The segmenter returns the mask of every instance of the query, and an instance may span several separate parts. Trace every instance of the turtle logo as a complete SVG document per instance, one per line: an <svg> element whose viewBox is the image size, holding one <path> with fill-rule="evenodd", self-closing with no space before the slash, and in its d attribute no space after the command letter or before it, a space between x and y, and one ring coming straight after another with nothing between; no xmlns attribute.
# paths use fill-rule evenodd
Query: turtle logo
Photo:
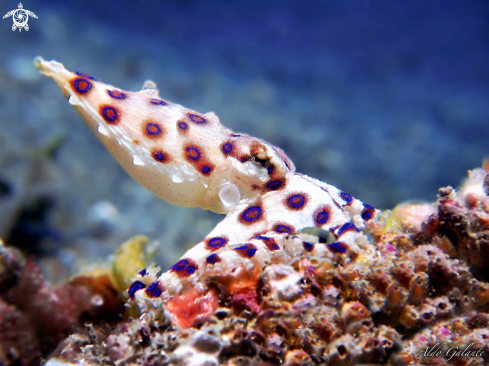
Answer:
<svg viewBox="0 0 489 366"><path fill-rule="evenodd" d="M9 12L3 16L3 19L12 16L14 25L13 23L12 30L14 31L18 28L20 33L23 27L27 32L29 29L29 27L27 23L28 21L29 16L31 16L37 19L38 18L33 12L23 9L23 5L19 2L18 8Z"/></svg>

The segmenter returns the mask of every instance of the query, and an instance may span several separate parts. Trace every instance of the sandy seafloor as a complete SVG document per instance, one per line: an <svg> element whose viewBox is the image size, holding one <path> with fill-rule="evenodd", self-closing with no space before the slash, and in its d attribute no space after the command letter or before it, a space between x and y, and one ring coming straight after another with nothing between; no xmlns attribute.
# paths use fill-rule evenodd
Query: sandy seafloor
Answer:
<svg viewBox="0 0 489 366"><path fill-rule="evenodd" d="M202 112L215 111L224 125L236 131L257 136L283 148L301 172L333 184L376 207L389 208L405 200L434 200L439 186L458 185L467 170L478 166L489 153L489 2L483 0L403 1L284 1L186 1L43 1L27 0L23 7L35 13L39 19L29 18L29 32L11 31L12 18L0 21L0 237L35 257L53 282L87 265L103 261L118 245L135 234L144 234L161 244L155 261L166 268L210 231L222 217L199 209L182 209L158 200L127 176L66 101L53 81L40 75L31 63L36 55L62 62L68 69L81 71L122 89L138 91L147 78L157 82L161 97ZM17 1L0 1L1 15L18 7Z"/></svg>

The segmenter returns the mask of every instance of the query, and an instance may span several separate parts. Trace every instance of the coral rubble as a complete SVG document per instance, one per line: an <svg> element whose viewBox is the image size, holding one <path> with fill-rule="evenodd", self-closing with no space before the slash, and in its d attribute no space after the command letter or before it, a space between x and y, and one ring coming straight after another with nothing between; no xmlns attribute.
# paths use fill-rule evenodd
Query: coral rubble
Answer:
<svg viewBox="0 0 489 366"><path fill-rule="evenodd" d="M482 365L489 362L489 286L484 268L489 259L484 249L488 210L485 193L475 196L470 187L477 179L479 188L484 188L488 178L484 171L475 169L459 192L450 187L440 189L437 202L431 208L402 208L404 214L399 216L399 210L382 212L368 227L369 241L361 242L357 251L338 252L318 236L304 233L289 234L280 244L285 249L271 256L267 265L257 268L251 261L232 274L213 272L201 279L206 285L203 290L195 289L165 300L159 297L139 296L149 287L143 287L132 294L129 304L139 311L139 316L119 323L108 334L95 327L69 337L59 345L55 355L58 359L85 364L119 364L132 363L158 365L347 365L370 364L411 365ZM425 350L438 345L463 348L469 346L475 352L451 356L428 357ZM134 278L149 284L157 279L155 269L150 269Z"/></svg>
<svg viewBox="0 0 489 366"><path fill-rule="evenodd" d="M45 284L43 276L39 268L32 259L24 260L18 252L5 246L0 240L0 364L36 364L56 347L57 343L72 332L86 321L113 321L118 320L121 309L121 301L117 291L108 275L88 276L80 275L52 288Z"/></svg>

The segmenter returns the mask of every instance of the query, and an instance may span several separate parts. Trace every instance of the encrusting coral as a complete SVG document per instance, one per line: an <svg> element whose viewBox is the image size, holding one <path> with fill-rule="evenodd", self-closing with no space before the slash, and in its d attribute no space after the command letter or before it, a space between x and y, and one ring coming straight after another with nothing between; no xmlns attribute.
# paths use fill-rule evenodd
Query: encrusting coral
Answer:
<svg viewBox="0 0 489 366"><path fill-rule="evenodd" d="M487 277L489 225L488 174L483 169L473 170L459 192L450 187L440 189L437 204L405 204L391 211L381 212L330 185L298 173L283 151L259 139L233 132L223 127L213 112L202 115L159 98L153 83L138 93L121 91L82 74L69 72L59 63L38 58L35 65L54 79L91 128L130 175L161 198L182 206L196 206L227 214L224 220L201 242L191 249L169 270L158 276L159 268L135 269L127 294L132 316L108 326L88 325L59 344L51 363L60 360L82 364L211 365L267 365L446 364L483 364L488 361L489 319L489 288ZM421 349L443 343L460 347L468 345L482 353L452 357L423 357Z"/></svg>
<svg viewBox="0 0 489 366"><path fill-rule="evenodd" d="M158 297L146 300L136 298L129 303L139 309L140 316L115 325L109 333L103 333L94 328L71 337L61 343L55 354L58 359L85 364L132 362L140 364L170 365L347 365L370 364L411 365L483 365L489 363L489 284L469 259L459 256L457 248L469 245L454 239L465 233L467 237L479 238L488 227L480 224L489 211L481 200L475 204L464 192L479 176L488 177L487 173L479 169L469 173L470 177L459 192L450 187L440 189L437 203L421 210L427 215L419 215L418 207L411 208L400 220L398 210L381 212L368 226L370 236L355 253L332 251L320 236L302 233L288 235L277 242L284 250L269 257L268 265L257 268L251 264L239 274L214 272L200 279L210 291L203 298L197 289L165 301ZM444 357L423 357L423 350L438 344L448 345L461 351L468 346L479 355ZM147 285L156 279L156 270L150 268L138 276L138 280ZM453 214L447 214L446 204L459 208ZM489 262L487 254L477 264ZM446 235L448 222L452 228L450 234ZM460 221L466 222L465 226L452 224Z"/></svg>

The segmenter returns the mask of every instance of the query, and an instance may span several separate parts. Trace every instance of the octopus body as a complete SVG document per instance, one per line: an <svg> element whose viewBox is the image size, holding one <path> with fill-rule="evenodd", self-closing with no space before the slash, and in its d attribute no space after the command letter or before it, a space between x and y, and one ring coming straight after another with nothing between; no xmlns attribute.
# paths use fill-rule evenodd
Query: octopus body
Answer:
<svg viewBox="0 0 489 366"><path fill-rule="evenodd" d="M182 258L157 279L155 271L143 270L135 278L128 294L133 301L158 298L166 302L195 290L204 297L209 290L207 282L201 279L225 273L232 277L239 277L241 272L250 273L265 266L282 253L307 256L341 256L350 257L359 251L358 245L366 240L362 230L375 215L375 209L333 186L296 172L294 165L281 149L258 138L234 132L224 127L213 112L202 114L161 98L153 83L146 83L140 92L127 92L103 83L83 74L66 70L62 64L37 57L35 63L42 73L53 78L59 85L64 95L77 110L91 129L125 170L137 181L157 196L173 204L186 207L201 207L227 216L202 241L186 252ZM318 243L299 240L298 233L312 229L323 239ZM287 244L290 237L297 238L295 247Z"/></svg>

